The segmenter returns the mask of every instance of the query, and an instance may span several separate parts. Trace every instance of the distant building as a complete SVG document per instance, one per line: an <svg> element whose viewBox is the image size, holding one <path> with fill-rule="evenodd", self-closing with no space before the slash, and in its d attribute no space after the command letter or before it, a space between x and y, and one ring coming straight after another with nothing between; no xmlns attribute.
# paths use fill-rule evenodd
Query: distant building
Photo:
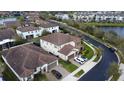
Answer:
<svg viewBox="0 0 124 93"><path fill-rule="evenodd" d="M65 14L59 13L54 16L59 19L66 20L70 19L68 14Z"/></svg>
<svg viewBox="0 0 124 93"><path fill-rule="evenodd" d="M89 22L94 21L94 17L95 17L94 13L89 13L85 12L83 13L81 12L77 13L77 12L73 14L73 19L77 21L85 22Z"/></svg>
<svg viewBox="0 0 124 93"><path fill-rule="evenodd" d="M124 15L116 14L117 15L113 14L97 14L95 18L95 21L98 22L124 22Z"/></svg>

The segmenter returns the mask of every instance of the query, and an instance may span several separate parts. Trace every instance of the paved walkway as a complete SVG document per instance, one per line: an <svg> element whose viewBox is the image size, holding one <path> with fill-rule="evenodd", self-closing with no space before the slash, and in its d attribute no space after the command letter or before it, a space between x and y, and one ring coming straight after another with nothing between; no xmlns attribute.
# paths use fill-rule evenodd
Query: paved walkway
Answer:
<svg viewBox="0 0 124 93"><path fill-rule="evenodd" d="M94 52L94 56L92 58L82 65L77 69L68 75L63 79L61 80L66 81L76 81L77 80L84 75L90 70L97 64L97 62L93 62L93 61L97 56L95 54L96 51L95 50L93 47L85 42L83 43L87 44ZM81 70L85 71L84 72L79 78L75 77L74 75L80 71Z"/></svg>

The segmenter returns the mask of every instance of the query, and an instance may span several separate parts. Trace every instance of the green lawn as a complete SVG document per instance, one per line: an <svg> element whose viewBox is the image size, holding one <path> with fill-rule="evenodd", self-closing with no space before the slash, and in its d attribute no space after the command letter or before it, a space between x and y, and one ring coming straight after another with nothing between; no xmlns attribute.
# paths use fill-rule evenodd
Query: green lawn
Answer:
<svg viewBox="0 0 124 93"><path fill-rule="evenodd" d="M45 74L37 73L39 74L34 75L34 81L47 81L48 80Z"/></svg>
<svg viewBox="0 0 124 93"><path fill-rule="evenodd" d="M78 68L77 66L73 64L68 61L65 61L60 59L59 62L68 72L72 72Z"/></svg>
<svg viewBox="0 0 124 93"><path fill-rule="evenodd" d="M76 77L80 77L84 72L85 71L81 70L75 74Z"/></svg>
<svg viewBox="0 0 124 93"><path fill-rule="evenodd" d="M87 45L84 43L83 44L84 50L82 51L82 55L87 58L90 59L93 57L94 53L92 49Z"/></svg>

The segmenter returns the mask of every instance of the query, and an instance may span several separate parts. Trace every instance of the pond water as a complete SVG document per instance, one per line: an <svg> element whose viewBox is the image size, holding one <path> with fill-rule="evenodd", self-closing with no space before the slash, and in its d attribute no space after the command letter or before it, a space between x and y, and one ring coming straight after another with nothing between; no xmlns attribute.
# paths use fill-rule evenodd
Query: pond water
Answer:
<svg viewBox="0 0 124 93"><path fill-rule="evenodd" d="M105 32L109 31L113 31L117 33L119 36L124 37L124 27L99 27L100 30Z"/></svg>

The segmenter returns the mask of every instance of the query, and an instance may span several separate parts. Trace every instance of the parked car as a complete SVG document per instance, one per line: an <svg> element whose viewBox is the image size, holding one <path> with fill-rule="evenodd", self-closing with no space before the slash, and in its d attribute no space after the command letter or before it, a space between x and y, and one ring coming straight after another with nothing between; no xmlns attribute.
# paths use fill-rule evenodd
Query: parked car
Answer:
<svg viewBox="0 0 124 93"><path fill-rule="evenodd" d="M83 56L80 57L85 61L89 60Z"/></svg>
<svg viewBox="0 0 124 93"><path fill-rule="evenodd" d="M75 57L74 60L75 61L82 65L84 62L84 60L83 59L79 57Z"/></svg>
<svg viewBox="0 0 124 93"><path fill-rule="evenodd" d="M52 72L52 73L57 79L61 79L62 78L62 74L59 72L55 70L50 71Z"/></svg>

